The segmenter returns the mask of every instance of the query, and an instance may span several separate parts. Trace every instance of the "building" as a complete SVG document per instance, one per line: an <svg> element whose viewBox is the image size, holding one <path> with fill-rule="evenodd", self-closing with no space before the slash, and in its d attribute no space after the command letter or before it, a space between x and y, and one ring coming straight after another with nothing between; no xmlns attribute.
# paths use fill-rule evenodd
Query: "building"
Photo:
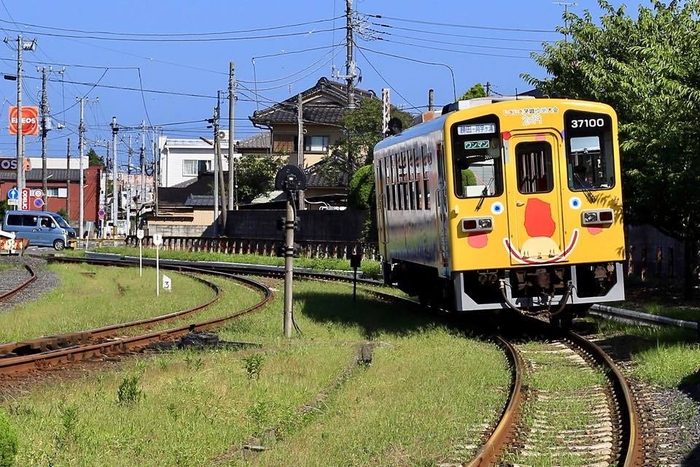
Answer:
<svg viewBox="0 0 700 467"><path fill-rule="evenodd" d="M331 146L344 137L342 130L342 119L348 107L347 86L321 77L313 87L293 97L262 110L257 111L249 118L254 125L271 130L271 152L275 154L289 154L289 163L301 166L305 169L317 163L330 153ZM303 147L301 161L298 160L298 137L300 128L298 107L300 98L302 109ZM355 97L357 101L366 98L377 98L374 92L355 89Z"/></svg>
<svg viewBox="0 0 700 467"><path fill-rule="evenodd" d="M80 175L77 158L74 165L71 160L70 168L48 168L56 166L55 161L49 165L47 158L47 194L43 198L43 170L39 168L33 168L25 173L25 185L30 191L31 196L29 210L45 210L53 212L66 211L66 220L74 226L78 227L80 216ZM104 170L103 166L92 166L85 169L83 179L83 221L96 223L99 217L99 204ZM8 191L16 186L16 171L0 171L0 201L8 201ZM33 167L37 166L36 162L38 161L41 168L41 158L31 158Z"/></svg>

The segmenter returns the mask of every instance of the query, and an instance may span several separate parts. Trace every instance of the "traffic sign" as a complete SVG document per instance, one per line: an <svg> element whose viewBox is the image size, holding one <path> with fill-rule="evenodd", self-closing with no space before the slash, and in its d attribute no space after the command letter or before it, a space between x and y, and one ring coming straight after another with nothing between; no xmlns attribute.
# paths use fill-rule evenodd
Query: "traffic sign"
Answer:
<svg viewBox="0 0 700 467"><path fill-rule="evenodd" d="M100 209L98 212L98 217L100 220L104 220L105 214L105 213L104 209Z"/></svg>
<svg viewBox="0 0 700 467"><path fill-rule="evenodd" d="M20 196L20 200L19 207L20 205L20 210L28 210L30 205L30 189L28 188L22 188L21 191Z"/></svg>
<svg viewBox="0 0 700 467"><path fill-rule="evenodd" d="M8 200L14 200L19 199L19 190L15 188L12 188L8 190L7 195Z"/></svg>
<svg viewBox="0 0 700 467"><path fill-rule="evenodd" d="M31 194L32 194L33 197L39 198L43 197L43 191L40 189L33 189Z"/></svg>
<svg viewBox="0 0 700 467"><path fill-rule="evenodd" d="M36 208L41 208L44 204L44 200L43 202L42 198L35 198L34 202L33 203Z"/></svg>

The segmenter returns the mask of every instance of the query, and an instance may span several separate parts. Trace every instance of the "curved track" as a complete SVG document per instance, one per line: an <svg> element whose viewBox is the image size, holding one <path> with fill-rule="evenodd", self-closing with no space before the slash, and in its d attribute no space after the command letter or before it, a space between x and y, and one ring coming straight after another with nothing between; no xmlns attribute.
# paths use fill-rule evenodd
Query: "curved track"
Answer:
<svg viewBox="0 0 700 467"><path fill-rule="evenodd" d="M0 293L0 301L5 300L12 297L22 291L37 279L36 273L32 267L28 265L23 265L25 270L29 273L29 278L23 281L15 286L11 289L7 291Z"/></svg>
<svg viewBox="0 0 700 467"><path fill-rule="evenodd" d="M256 281L229 273L204 270L193 267L180 266L172 269L194 273L219 275L245 284L260 291L263 299L252 306L225 316L180 326L164 330L151 332L130 337L109 337L125 330L148 327L192 315L216 302L220 296L220 291L215 284L209 283L216 293L212 299L196 307L178 312L142 320L74 333L39 338L17 343L11 343L0 346L0 351L4 351L7 357L0 359L0 375L25 372L104 355L137 351L154 342L172 341L189 333L209 330L261 308L273 298L272 291L266 286ZM103 265L124 265L118 262L102 262ZM18 353L28 353L19 356Z"/></svg>
<svg viewBox="0 0 700 467"><path fill-rule="evenodd" d="M189 265L193 263L168 261L160 264L161 268L208 274L216 274L242 281L263 291L264 297L260 302L253 306L224 317L137 336L47 351L36 354L0 360L0 373L23 371L101 355L106 353L135 351L153 342L173 340L191 332L208 330L260 308L273 297L269 288L255 281L238 276L233 273L282 277L284 273L283 269L248 265L233 265L229 263L197 263L197 268ZM576 334L568 332L552 338L576 348L575 352L584 354L602 370L609 382L611 400L608 405L618 411L610 417L616 420L613 429L617 447L609 460L609 464L628 467L642 465L642 443L635 404L631 392L623 375L600 347ZM504 349L511 366L513 375L508 401L498 421L488 432L473 458L462 465L477 466L497 465L506 451L524 442L519 438L519 420L524 402L523 381L525 366L515 346L504 337L496 337L496 341ZM161 320L174 319L170 314L163 317L88 331L97 335L103 331L105 336L128 327L140 327ZM134 261L120 257L111 259L85 259L67 258L53 259L65 262L85 262L104 265L133 265ZM306 271L294 274L317 279L351 281L352 278ZM384 298L418 306L415 302L373 290L371 292ZM193 312L193 309L173 314L182 316ZM363 283L377 285L374 281L358 281Z"/></svg>

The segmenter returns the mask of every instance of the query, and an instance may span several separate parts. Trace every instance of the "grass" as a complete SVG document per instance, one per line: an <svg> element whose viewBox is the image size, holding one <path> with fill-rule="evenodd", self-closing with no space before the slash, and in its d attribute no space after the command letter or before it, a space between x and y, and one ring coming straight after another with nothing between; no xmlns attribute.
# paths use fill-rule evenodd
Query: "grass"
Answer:
<svg viewBox="0 0 700 467"><path fill-rule="evenodd" d="M162 259L178 260L215 261L249 264L256 264L278 266L284 266L286 258L273 256L216 253L202 252L191 252L171 250L161 250L158 256ZM312 269L322 271L352 270L349 260L329 257L323 258L309 258L301 257L293 259L295 267ZM363 260L358 271L366 277L372 277L376 278L380 276L380 265L378 261L370 260ZM129 256L139 256L139 248L127 247L105 247L97 247L94 251L102 253L111 253ZM153 248L143 248L143 258L155 258L157 251ZM84 250L65 250L67 255L84 255Z"/></svg>
<svg viewBox="0 0 700 467"><path fill-rule="evenodd" d="M7 410L20 440L17 466L66 466L75 465L148 466L277 465L282 461L291 465L427 465L469 459L459 446L479 443L480 427L496 418L505 400L509 374L503 353L492 343L464 337L431 321L429 316L417 315L375 300L360 291L353 302L351 285L295 281L293 307L295 320L302 332L287 340L282 333L283 282L274 281L277 292L274 303L261 312L232 322L216 332L222 340L259 343L262 347L239 351L223 349L171 351L127 360L114 370L82 371L78 375L45 382L19 393L6 394L2 406ZM210 313L232 312L241 300L254 300L255 293L217 277L226 294ZM357 365L358 347L369 341L373 347L372 363ZM241 447L247 444L264 446L266 451L250 458Z"/></svg>
<svg viewBox="0 0 700 467"><path fill-rule="evenodd" d="M162 291L156 298L156 271L152 268L143 268L143 277L139 276L138 268L101 267L86 264L77 266L57 263L47 266L46 270L60 278L60 285L48 292L39 300L17 306L0 314L0 342L12 342L40 336L72 332L161 315L190 308L210 300L215 295L213 290L191 277L172 271L164 271L174 282L171 292Z"/></svg>

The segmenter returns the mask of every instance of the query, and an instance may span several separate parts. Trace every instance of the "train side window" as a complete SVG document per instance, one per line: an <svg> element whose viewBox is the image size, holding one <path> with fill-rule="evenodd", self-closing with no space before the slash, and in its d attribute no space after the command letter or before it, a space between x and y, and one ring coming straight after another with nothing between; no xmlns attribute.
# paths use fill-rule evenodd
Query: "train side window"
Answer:
<svg viewBox="0 0 700 467"><path fill-rule="evenodd" d="M553 179L552 150L550 144L546 142L527 142L518 144L515 149L516 157L516 167L519 192L524 194L531 193L542 193L551 191L553 188Z"/></svg>
<svg viewBox="0 0 700 467"><path fill-rule="evenodd" d="M415 184L416 186L416 201L418 210L423 210L423 201L422 182L424 174L422 164L422 156L416 152L414 155L415 160L416 180Z"/></svg>

